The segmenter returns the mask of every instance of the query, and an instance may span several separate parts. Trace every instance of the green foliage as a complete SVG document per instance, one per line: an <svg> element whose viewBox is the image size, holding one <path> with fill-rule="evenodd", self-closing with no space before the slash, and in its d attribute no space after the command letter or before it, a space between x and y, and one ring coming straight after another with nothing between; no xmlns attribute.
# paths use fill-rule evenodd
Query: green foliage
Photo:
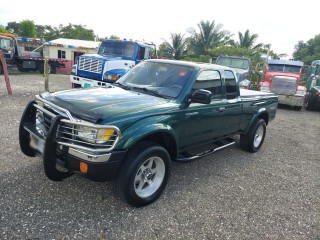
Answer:
<svg viewBox="0 0 320 240"><path fill-rule="evenodd" d="M36 37L36 27L34 21L30 20L24 20L20 22L19 31L19 36L28 37L32 38Z"/></svg>
<svg viewBox="0 0 320 240"><path fill-rule="evenodd" d="M115 35L112 35L108 38L111 39L116 40L120 40L120 37L119 37Z"/></svg>
<svg viewBox="0 0 320 240"><path fill-rule="evenodd" d="M0 25L0 33L12 33L6 29L5 28L3 25Z"/></svg>
<svg viewBox="0 0 320 240"><path fill-rule="evenodd" d="M92 29L88 29L84 26L80 25L73 25L69 23L69 25L60 27L59 32L60 30L60 37L64 38L73 39L77 39L94 41L95 39L95 35L93 30Z"/></svg>
<svg viewBox="0 0 320 240"><path fill-rule="evenodd" d="M250 34L249 29L247 29L244 34L240 32L238 32L239 42L237 44L239 47L244 48L250 48L255 49L260 48L264 45L260 43L256 45L254 45L254 44L258 37L258 34Z"/></svg>
<svg viewBox="0 0 320 240"><path fill-rule="evenodd" d="M14 34L19 35L20 31L20 23L16 22L8 22L7 27L6 25L6 30L7 30Z"/></svg>
<svg viewBox="0 0 320 240"><path fill-rule="evenodd" d="M171 33L170 40L171 41L166 41L162 43L159 47L159 55L164 57L176 59L182 59L182 58L186 51L187 47L187 41L188 41L185 37L184 39L184 34L178 33Z"/></svg>
<svg viewBox="0 0 320 240"><path fill-rule="evenodd" d="M208 50L212 48L217 47L225 43L230 40L231 34L226 31L221 30L221 29L223 25L221 24L216 24L215 21L209 22L211 21L200 21L200 23L198 23L199 32L194 31L192 36L190 39L190 44L189 46L191 51L196 55L203 55L207 54Z"/></svg>
<svg viewBox="0 0 320 240"><path fill-rule="evenodd" d="M303 41L299 41L297 45L295 45L295 50L293 54L294 59L296 59L304 62L305 65L309 65L315 60L319 60L320 58L320 34L318 35L317 35L313 38L309 40L305 43Z"/></svg>

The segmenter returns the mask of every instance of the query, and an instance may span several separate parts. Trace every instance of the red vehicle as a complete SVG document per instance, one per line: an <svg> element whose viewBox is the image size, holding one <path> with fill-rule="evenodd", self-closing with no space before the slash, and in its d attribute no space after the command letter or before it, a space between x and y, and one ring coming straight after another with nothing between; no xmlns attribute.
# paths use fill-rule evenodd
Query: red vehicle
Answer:
<svg viewBox="0 0 320 240"><path fill-rule="evenodd" d="M298 61L271 59L272 60L268 60L265 66L262 77L262 81L259 85L259 90L266 92L272 92L278 95L279 104L284 104L292 106L297 110L301 110L304 102L304 93L302 96L300 91L306 87L299 86L301 78L302 72L303 62Z"/></svg>
<svg viewBox="0 0 320 240"><path fill-rule="evenodd" d="M283 60L273 59L269 59L271 60L268 60L265 66L265 68L263 72L263 78L262 82L267 82L272 83L272 78L276 76L285 76L292 77L296 78L298 82L300 82L302 73L303 62L299 61Z"/></svg>

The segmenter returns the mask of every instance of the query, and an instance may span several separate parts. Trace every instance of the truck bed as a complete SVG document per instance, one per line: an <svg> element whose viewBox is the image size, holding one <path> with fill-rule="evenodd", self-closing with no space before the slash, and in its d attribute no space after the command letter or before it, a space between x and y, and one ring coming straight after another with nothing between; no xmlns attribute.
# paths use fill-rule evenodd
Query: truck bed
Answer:
<svg viewBox="0 0 320 240"><path fill-rule="evenodd" d="M262 97L260 98L264 97L277 96L273 93L262 92L260 91L250 90L244 89L240 89L240 97L243 98L255 98Z"/></svg>

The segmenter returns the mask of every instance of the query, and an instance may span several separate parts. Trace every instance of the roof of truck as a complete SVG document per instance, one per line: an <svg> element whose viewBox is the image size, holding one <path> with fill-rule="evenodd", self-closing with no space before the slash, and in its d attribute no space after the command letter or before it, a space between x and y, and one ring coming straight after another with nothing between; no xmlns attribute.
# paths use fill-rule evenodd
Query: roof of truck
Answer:
<svg viewBox="0 0 320 240"><path fill-rule="evenodd" d="M219 69L226 70L224 69L232 70L234 69L225 66L214 64L199 62L193 62L177 60L159 59L151 59L145 61L159 62L172 64L176 64L185 66L194 67L202 69L204 68Z"/></svg>
<svg viewBox="0 0 320 240"><path fill-rule="evenodd" d="M299 66L303 67L302 66L305 64L301 61L286 60L274 59L269 59L268 62L268 64L281 64L286 65Z"/></svg>

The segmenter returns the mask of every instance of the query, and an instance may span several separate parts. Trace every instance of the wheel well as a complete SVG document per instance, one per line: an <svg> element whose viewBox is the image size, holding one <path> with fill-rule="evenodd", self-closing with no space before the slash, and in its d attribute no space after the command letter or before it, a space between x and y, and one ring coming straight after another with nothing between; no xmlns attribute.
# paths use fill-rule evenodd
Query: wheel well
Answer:
<svg viewBox="0 0 320 240"><path fill-rule="evenodd" d="M165 148L168 152L170 156L173 161L176 159L177 155L177 147L176 143L174 139L170 134L166 133L156 133L149 135L139 141L151 141L156 143L160 145Z"/></svg>
<svg viewBox="0 0 320 240"><path fill-rule="evenodd" d="M268 125L268 121L269 117L268 118L268 113L265 112L261 114L257 117L260 119L263 119L266 123L266 125Z"/></svg>

